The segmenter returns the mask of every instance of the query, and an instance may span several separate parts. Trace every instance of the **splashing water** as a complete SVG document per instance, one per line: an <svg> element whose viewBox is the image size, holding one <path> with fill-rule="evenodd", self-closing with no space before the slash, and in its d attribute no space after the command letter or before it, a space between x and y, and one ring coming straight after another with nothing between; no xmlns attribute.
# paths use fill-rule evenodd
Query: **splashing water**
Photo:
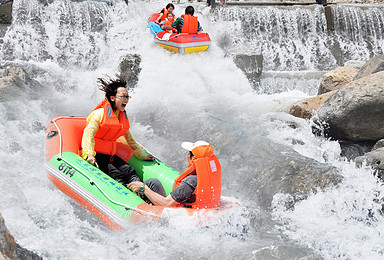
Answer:
<svg viewBox="0 0 384 260"><path fill-rule="evenodd" d="M310 122L287 115L284 111L294 102L314 94L320 79L319 70L335 67L337 61L326 48L319 52L314 46L324 44L325 24L320 6L300 9L256 8L257 12L239 8L220 9L212 13L199 3L195 4L199 19L205 31L210 33L213 43L208 52L189 55L176 55L154 45L150 33L145 30L147 17L164 6L165 2L117 2L88 1L80 2L58 1L45 5L36 0L16 0L14 4L14 20L3 39L1 60L19 64L45 88L32 95L29 89L20 88L15 98L0 103L0 144L3 148L0 152L0 185L3 195L0 201L0 209L10 230L19 244L49 259L103 259L107 258L186 259L290 259L339 258L343 259L380 258L383 252L381 228L382 216L379 212L382 188L369 169L358 169L340 157L340 144L313 135ZM128 53L139 53L142 58L138 87L130 90L132 98L127 108L135 138L163 161L181 172L186 167L185 152L180 146L181 141L208 140L213 146L223 167L223 195L237 197L248 210L222 216L219 223L192 229L187 219L175 219L168 225L131 225L119 234L109 230L97 218L60 192L47 179L44 167L45 123L51 116L62 115L86 116L103 97L96 85L96 77L115 74L120 60ZM278 176L293 164L305 167L310 163L320 168L335 167L344 179L339 185L321 190L287 209L286 204L292 198L277 187L271 185L272 194L267 193L260 179ZM251 53L259 51L265 56L267 73L257 93L252 89L245 76L233 63L230 52L239 50ZM369 12L361 9L336 7L337 16L349 17L351 12ZM347 33L350 41L362 46L369 36L355 37ZM234 35L228 48L220 49L224 35ZM379 51L382 47L381 36L375 35L373 51ZM358 58L367 58L368 48L358 53L351 47L349 51ZM281 70L296 71L288 77L275 72ZM179 16L186 5L178 4L175 13ZM336 37L342 38L342 28L335 26ZM273 39L280 33L287 35L280 42ZM379 18L381 10L369 7L370 12L376 12ZM268 37L270 30L276 30L275 34ZM308 38L304 44L298 37Z"/></svg>

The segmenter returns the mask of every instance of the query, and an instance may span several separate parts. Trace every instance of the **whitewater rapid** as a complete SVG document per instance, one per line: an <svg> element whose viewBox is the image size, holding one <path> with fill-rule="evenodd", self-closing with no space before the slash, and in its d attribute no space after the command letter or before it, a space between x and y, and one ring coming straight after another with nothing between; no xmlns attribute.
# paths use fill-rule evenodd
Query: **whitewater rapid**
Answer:
<svg viewBox="0 0 384 260"><path fill-rule="evenodd" d="M236 47L233 42L230 49L221 49L223 37L235 30L239 38L238 23L231 23L223 18L212 18L204 3L194 3L203 27L211 36L213 44L206 53L179 55L171 53L153 44L151 35L146 29L146 18L153 12L162 8L167 2L133 2L115 1L113 6L101 1L70 2L57 0L45 7L36 0L14 0L14 22L5 36L0 57L2 63L8 61L23 65L44 88L36 93L20 88L15 99L0 102L0 172L2 196L0 200L0 210L10 231L20 245L48 259L310 259L380 259L383 254L383 217L380 213L383 188L368 168L356 169L353 164L340 157L341 148L338 143L312 134L311 122L290 116L286 112L292 103L315 94L322 75L312 64L302 71L285 72L284 65L274 71L271 65L261 82L261 89L254 90L241 70L237 68L228 52ZM185 152L179 145L183 141L206 140L212 144L223 167L223 195L237 197L248 211L224 216L219 224L194 229L186 219L180 219L167 226L148 225L130 225L124 231L117 233L110 230L98 219L63 194L48 181L44 167L45 124L50 117L60 115L86 116L103 97L96 84L96 78L117 73L120 60L128 53L137 53L142 57L138 86L130 90L131 99L127 108L133 134L137 140L163 161L181 172L186 167ZM266 188L257 181L264 176L277 176L295 164L303 166L313 161L322 165L335 167L344 180L339 185L322 190L295 204L294 208L286 209L286 202L292 199L290 195L277 192L270 201L260 196ZM179 16L187 4L178 4L175 12ZM309 51L305 60L316 60ZM287 57L291 60L297 59L286 52ZM284 16L278 9L274 11Z"/></svg>

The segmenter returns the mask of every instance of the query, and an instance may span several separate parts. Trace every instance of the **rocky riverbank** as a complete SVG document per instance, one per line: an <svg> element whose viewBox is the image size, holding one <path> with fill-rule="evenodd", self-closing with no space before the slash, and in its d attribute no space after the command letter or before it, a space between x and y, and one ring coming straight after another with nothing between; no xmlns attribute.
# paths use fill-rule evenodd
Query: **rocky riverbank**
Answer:
<svg viewBox="0 0 384 260"><path fill-rule="evenodd" d="M310 119L314 121L323 128L326 136L343 142L354 143L373 143L371 149L365 154L354 158L357 166L366 164L372 167L377 175L382 178L384 175L384 87L384 56L375 56L365 63L357 62L348 62L342 67L337 68L325 74L319 87L318 96L312 97L294 104L290 109L289 113L297 117Z"/></svg>

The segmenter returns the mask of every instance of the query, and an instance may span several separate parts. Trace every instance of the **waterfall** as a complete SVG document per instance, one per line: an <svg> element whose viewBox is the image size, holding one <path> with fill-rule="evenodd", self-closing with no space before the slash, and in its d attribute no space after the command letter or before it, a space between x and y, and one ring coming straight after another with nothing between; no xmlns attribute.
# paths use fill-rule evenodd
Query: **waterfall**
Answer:
<svg viewBox="0 0 384 260"><path fill-rule="evenodd" d="M264 58L264 69L276 71L329 70L342 65L349 60L367 60L375 54L382 54L384 46L383 37L384 7L368 6L360 7L349 5L333 5L325 7L314 5L310 6L267 7L227 8L216 9L212 21L216 23L224 23L229 30L224 30L231 42L227 48L232 52L242 52L246 50L252 53L262 54Z"/></svg>

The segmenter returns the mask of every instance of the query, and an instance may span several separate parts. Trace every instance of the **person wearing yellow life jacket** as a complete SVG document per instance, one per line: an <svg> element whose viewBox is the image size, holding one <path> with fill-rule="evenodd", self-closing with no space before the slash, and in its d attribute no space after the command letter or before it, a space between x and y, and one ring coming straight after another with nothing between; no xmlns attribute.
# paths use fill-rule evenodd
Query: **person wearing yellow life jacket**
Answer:
<svg viewBox="0 0 384 260"><path fill-rule="evenodd" d="M125 109L130 97L127 90L127 83L122 79L109 79L98 78L99 89L105 92L105 99L101 102L96 107L86 120L86 126L83 132L81 143L82 148L80 152L82 157L90 163L99 167L101 171L107 174L111 177L126 186L130 182L140 180L133 167L127 164L123 159L116 155L116 151L119 144L117 140L120 136L124 136L128 144L132 148L132 152L129 157L134 153L140 160L154 160L153 155L147 154L139 144L135 140L129 130L130 126L128 118Z"/></svg>
<svg viewBox="0 0 384 260"><path fill-rule="evenodd" d="M172 15L175 8L173 4L171 3L169 3L167 4L165 9L163 8L160 12L160 14L158 18L156 19L155 23L161 24L159 23L163 22L167 17L167 14L170 13L172 13Z"/></svg>
<svg viewBox="0 0 384 260"><path fill-rule="evenodd" d="M192 15L194 15L194 10L193 6L187 6L185 10L185 14L181 17L177 18L175 22L170 25L164 26L164 30L168 30L174 28L179 32L177 33L189 33L194 34L202 31L202 27L201 27L197 17Z"/></svg>
<svg viewBox="0 0 384 260"><path fill-rule="evenodd" d="M161 28L163 29L165 26L170 25L175 21L173 13L167 13L167 18L162 22L161 23ZM176 29L173 29L169 30L165 30L169 33L176 33L177 31Z"/></svg>
<svg viewBox="0 0 384 260"><path fill-rule="evenodd" d="M187 159L188 159L188 168L175 180L174 187L170 194L166 197L153 190L144 183L138 182L132 182L127 187L136 192L142 192L154 205L159 206L179 207L183 206L195 208L214 208L219 205L221 196L221 166L216 156L214 155L212 146L208 143L204 141L198 141L194 143L188 142L182 142L182 147L189 151Z"/></svg>

